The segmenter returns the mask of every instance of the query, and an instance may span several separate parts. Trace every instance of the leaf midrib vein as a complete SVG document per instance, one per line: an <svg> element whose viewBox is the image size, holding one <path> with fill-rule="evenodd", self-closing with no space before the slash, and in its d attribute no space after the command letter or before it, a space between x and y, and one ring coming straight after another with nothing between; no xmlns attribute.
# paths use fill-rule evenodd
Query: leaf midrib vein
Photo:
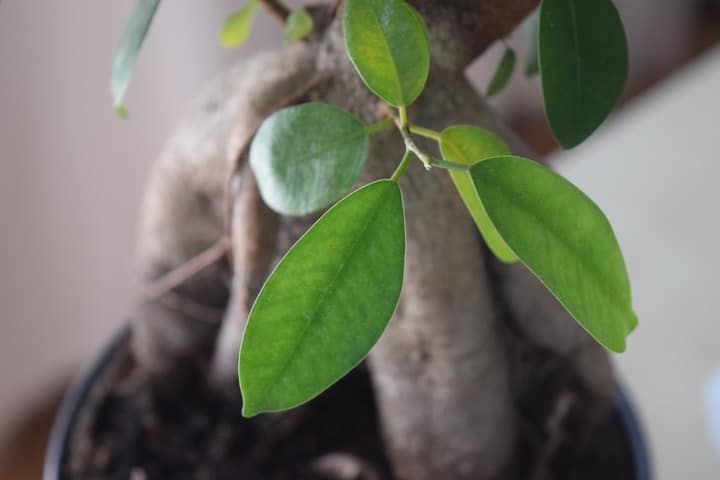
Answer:
<svg viewBox="0 0 720 480"><path fill-rule="evenodd" d="M382 199L386 194L382 194L376 201L376 205L369 216L367 221L355 240L348 249L343 261L340 265L329 286L320 296L311 314L306 316L310 319L304 329L291 353L290 353L276 377L281 379L287 371L292 360L296 355L300 347L304 342L313 323L313 319L324 305L325 300L328 296L336 287L338 279L345 269L348 263L348 260L357 249L358 245L377 215L383 204ZM269 384L261 398L265 398L276 388L278 381Z"/></svg>
<svg viewBox="0 0 720 480"><path fill-rule="evenodd" d="M403 93L402 85L398 73L396 59L387 41L384 30L382 27L379 16L374 4L371 4L370 8L373 13L373 18L378 28L382 33L381 37L383 45L389 57L391 58L393 67L391 76L397 90L398 97L401 103L405 103L405 97Z"/></svg>
<svg viewBox="0 0 720 480"><path fill-rule="evenodd" d="M590 277L599 290L608 301L607 303L612 306L613 310L625 313L624 309L615 308L615 303L611 299L626 296L624 294L614 293L607 288L602 282L596 279L603 276L597 274L598 270L593 264L587 262L582 255L579 255L577 250L560 235L556 231L553 224L553 228L545 228L567 251L572 252L580 265L587 271L591 273ZM525 201L516 201L520 198L526 198L521 195L517 196L508 195L497 189L507 200L506 204L512 204L513 199L516 205L524 205L523 211L526 212L538 222L544 225L548 225L548 223L543 221L533 208L528 208L529 202ZM551 293L565 306L565 301L560 300L554 292ZM546 282L536 274L542 283L546 285Z"/></svg>

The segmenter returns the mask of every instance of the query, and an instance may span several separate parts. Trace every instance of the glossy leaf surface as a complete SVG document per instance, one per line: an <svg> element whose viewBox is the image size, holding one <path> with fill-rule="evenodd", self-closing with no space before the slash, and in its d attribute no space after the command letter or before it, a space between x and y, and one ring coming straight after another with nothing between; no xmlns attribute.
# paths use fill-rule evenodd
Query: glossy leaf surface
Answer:
<svg viewBox="0 0 720 480"><path fill-rule="evenodd" d="M219 38L219 42L223 47L230 48L242 46L247 40L252 29L253 22L257 12L258 4L258 0L249 0L245 5L227 18L222 26Z"/></svg>
<svg viewBox="0 0 720 480"><path fill-rule="evenodd" d="M114 108L122 118L127 115L127 111L123 104L124 99L136 60L161 0L136 0L134 6L116 50L113 61L110 85Z"/></svg>
<svg viewBox="0 0 720 480"><path fill-rule="evenodd" d="M506 87L510 80L514 71L517 62L515 51L511 48L507 47L488 86L485 96L490 97L499 93Z"/></svg>
<svg viewBox="0 0 720 480"><path fill-rule="evenodd" d="M460 125L450 127L444 130L441 135L440 145L442 156L446 160L467 165L472 165L482 160L492 157L509 154L509 149L502 139L487 130L472 126ZM507 263L516 262L518 258L502 238L492 223L475 189L469 172L449 170L450 175L462 199L491 251L502 261Z"/></svg>
<svg viewBox="0 0 720 480"><path fill-rule="evenodd" d="M314 27L314 22L312 16L305 10L303 8L292 11L288 17L285 29L285 37L291 41L296 41L306 37L311 33Z"/></svg>
<svg viewBox="0 0 720 480"><path fill-rule="evenodd" d="M291 249L267 280L251 311L242 343L239 360L239 378L244 401L243 414L248 417L263 412L288 409L312 399L346 374L363 359L381 336L397 305L403 279L405 236L403 204L398 184L389 180L380 180L357 190L329 210Z"/></svg>
<svg viewBox="0 0 720 480"><path fill-rule="evenodd" d="M546 114L555 137L564 148L571 148L585 140L607 117L619 99L625 84L628 68L628 57L626 37L621 19L611 0L543 0L540 11L539 59Z"/></svg>
<svg viewBox="0 0 720 480"><path fill-rule="evenodd" d="M262 197L271 208L280 213L288 215L305 215L326 207L347 193L359 176L367 158L368 134L365 125L353 115L337 107L322 103L309 103L281 110L268 117L258 131L250 149L250 164L255 174Z"/></svg>
<svg viewBox="0 0 720 480"><path fill-rule="evenodd" d="M402 0L346 0L343 19L345 42L348 53L359 74L367 86L377 95L389 104L397 107L409 105L419 96L423 89L428 75L430 58L427 31L422 18L409 4Z"/></svg>
<svg viewBox="0 0 720 480"><path fill-rule="evenodd" d="M520 157L502 156L479 162L471 168L471 174L477 191L495 227L515 253L548 288L583 327L599 342L612 351L621 352L625 350L627 336L638 323L632 308L629 282L623 257L612 229L604 214L586 195L565 179L537 163Z"/></svg>

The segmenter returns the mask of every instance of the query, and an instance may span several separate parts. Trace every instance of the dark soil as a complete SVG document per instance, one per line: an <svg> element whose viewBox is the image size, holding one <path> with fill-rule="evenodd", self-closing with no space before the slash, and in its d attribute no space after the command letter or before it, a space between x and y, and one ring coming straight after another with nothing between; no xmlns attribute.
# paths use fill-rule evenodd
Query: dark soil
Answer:
<svg viewBox="0 0 720 480"><path fill-rule="evenodd" d="M390 480L389 465L383 451L375 406L367 372L361 367L309 404L282 415L264 415L248 420L240 415L241 400L230 401L207 388L200 372L188 373L186 381L151 390L142 380L124 347L116 355L112 365L95 385L78 418L70 442L69 455L65 462L63 480L317 480L325 479ZM544 392L532 399L520 400L518 408L523 417L518 449L517 478L532 480L633 480L632 459L618 416L614 415L588 431L582 397L564 387L559 393L553 388L556 378L551 375L542 380ZM364 471L360 476L325 476L318 471L320 464Z"/></svg>

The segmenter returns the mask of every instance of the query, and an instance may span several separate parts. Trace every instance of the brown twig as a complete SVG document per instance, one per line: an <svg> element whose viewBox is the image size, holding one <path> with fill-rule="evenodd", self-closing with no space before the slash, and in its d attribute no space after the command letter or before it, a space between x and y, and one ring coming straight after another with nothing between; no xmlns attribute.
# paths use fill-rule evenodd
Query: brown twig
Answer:
<svg viewBox="0 0 720 480"><path fill-rule="evenodd" d="M207 267L218 261L225 255L228 250L230 245L229 238L225 235L207 249L149 284L143 291L140 296L140 303L145 304L160 297L167 292L180 285Z"/></svg>
<svg viewBox="0 0 720 480"><path fill-rule="evenodd" d="M224 222L226 235L229 239L231 235L233 196L232 182L237 171L239 170L242 159L250 145L252 139L264 120L264 118L254 125L251 133L242 143L231 164L225 186L224 215ZM274 112L278 110L298 103L311 92L320 86L330 78L330 74L322 74L315 77L290 94L279 101L270 108L265 118Z"/></svg>
<svg viewBox="0 0 720 480"><path fill-rule="evenodd" d="M264 7L275 17L282 23L285 24L289 15L290 15L290 10L283 4L277 0L260 0Z"/></svg>
<svg viewBox="0 0 720 480"><path fill-rule="evenodd" d="M344 1L345 0L336 0L331 13L331 18L335 19L339 14L342 8Z"/></svg>

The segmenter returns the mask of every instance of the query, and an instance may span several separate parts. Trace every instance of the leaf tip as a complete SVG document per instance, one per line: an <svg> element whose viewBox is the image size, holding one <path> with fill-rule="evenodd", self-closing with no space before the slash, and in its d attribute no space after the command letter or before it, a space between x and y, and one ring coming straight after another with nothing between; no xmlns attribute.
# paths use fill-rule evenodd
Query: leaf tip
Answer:
<svg viewBox="0 0 720 480"><path fill-rule="evenodd" d="M620 341L616 342L612 342L612 344L608 343L605 346L610 350L615 353L620 354L624 353L626 350L626 342L624 337Z"/></svg>
<svg viewBox="0 0 720 480"><path fill-rule="evenodd" d="M242 416L245 418L252 418L258 415L263 412L260 409L254 408L245 404L244 404L242 408Z"/></svg>
<svg viewBox="0 0 720 480"><path fill-rule="evenodd" d="M125 105L121 103L115 106L114 110L117 116L122 119L126 119L128 117L129 113Z"/></svg>
<svg viewBox="0 0 720 480"><path fill-rule="evenodd" d="M309 36L312 32L314 28L314 21L312 16L304 9L300 8L291 12L287 20L287 23L285 31L285 38L289 41L299 41Z"/></svg>

